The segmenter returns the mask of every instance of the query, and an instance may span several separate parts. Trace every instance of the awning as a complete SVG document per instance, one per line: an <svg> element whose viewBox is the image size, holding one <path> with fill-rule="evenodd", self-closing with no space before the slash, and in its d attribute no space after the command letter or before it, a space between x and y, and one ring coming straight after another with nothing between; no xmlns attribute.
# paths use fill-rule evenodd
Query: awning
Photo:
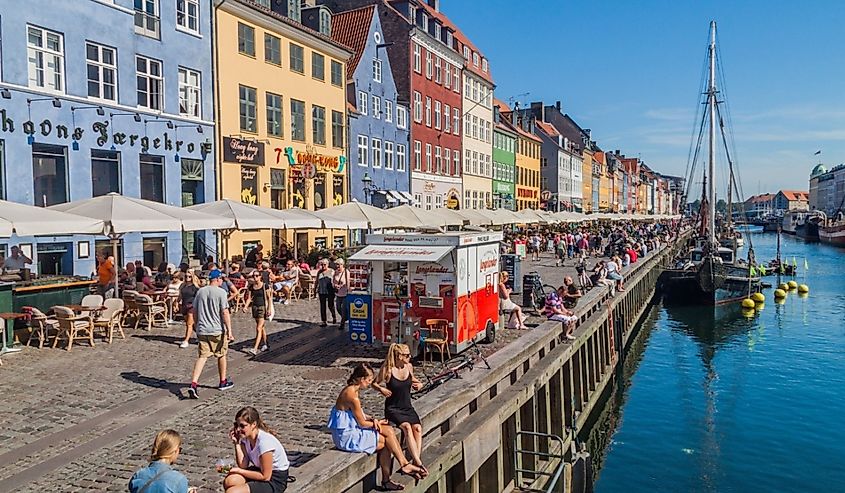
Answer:
<svg viewBox="0 0 845 493"><path fill-rule="evenodd" d="M395 197L394 192L386 190L378 190L377 192L385 197L385 199L388 203L393 204L399 203L399 200Z"/></svg>
<svg viewBox="0 0 845 493"><path fill-rule="evenodd" d="M414 197L410 192L404 191L392 191L398 196L401 203L406 203L414 206L415 201Z"/></svg>
<svg viewBox="0 0 845 493"><path fill-rule="evenodd" d="M392 198L393 196L394 202L398 203L403 204L408 202L407 198L403 196L401 192L394 190L390 190L389 193Z"/></svg>
<svg viewBox="0 0 845 493"><path fill-rule="evenodd" d="M455 247L449 246L386 245L368 245L363 249L350 257L349 260L357 260L370 261L375 260L398 261L406 262L410 261L425 262L437 262L449 253Z"/></svg>

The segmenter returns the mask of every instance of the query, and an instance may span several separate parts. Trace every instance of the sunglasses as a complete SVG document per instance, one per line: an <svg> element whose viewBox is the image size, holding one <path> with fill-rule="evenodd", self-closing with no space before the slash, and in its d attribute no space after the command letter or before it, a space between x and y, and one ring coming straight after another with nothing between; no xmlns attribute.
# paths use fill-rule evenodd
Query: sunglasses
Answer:
<svg viewBox="0 0 845 493"><path fill-rule="evenodd" d="M399 353L400 356L406 357L410 357L410 352L406 353L402 352L404 353Z"/></svg>
<svg viewBox="0 0 845 493"><path fill-rule="evenodd" d="M244 429L250 425L247 423L240 423L236 422L235 421L234 426L239 429Z"/></svg>

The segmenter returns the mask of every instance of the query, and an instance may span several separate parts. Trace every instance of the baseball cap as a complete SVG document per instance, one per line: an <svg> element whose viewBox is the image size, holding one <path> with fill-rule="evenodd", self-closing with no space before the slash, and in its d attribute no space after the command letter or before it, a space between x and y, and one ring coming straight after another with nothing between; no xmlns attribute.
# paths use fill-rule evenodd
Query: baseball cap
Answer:
<svg viewBox="0 0 845 493"><path fill-rule="evenodd" d="M208 275L208 279L210 280L214 280L222 277L222 273L219 269L215 269L211 271L210 271Z"/></svg>

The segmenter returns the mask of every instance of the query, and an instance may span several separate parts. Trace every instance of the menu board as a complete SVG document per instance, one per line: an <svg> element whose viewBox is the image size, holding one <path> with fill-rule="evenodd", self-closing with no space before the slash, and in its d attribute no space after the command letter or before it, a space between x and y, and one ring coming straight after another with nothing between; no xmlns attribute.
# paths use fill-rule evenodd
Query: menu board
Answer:
<svg viewBox="0 0 845 493"><path fill-rule="evenodd" d="M352 292L361 293L369 293L370 285L370 265L368 261L360 262L350 261L347 266L350 275L349 280L349 288Z"/></svg>

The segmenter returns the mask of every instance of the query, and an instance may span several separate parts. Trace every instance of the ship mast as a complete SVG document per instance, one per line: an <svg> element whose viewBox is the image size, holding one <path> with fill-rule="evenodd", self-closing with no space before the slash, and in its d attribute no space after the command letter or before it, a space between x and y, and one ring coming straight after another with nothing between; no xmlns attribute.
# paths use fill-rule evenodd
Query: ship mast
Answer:
<svg viewBox="0 0 845 493"><path fill-rule="evenodd" d="M710 22L711 31L709 51L709 76L708 91L709 129L709 140L708 173L709 177L708 190L708 211L709 241L712 246L717 245L715 226L715 170L716 124L716 80L715 76L716 60L716 24L714 20Z"/></svg>

